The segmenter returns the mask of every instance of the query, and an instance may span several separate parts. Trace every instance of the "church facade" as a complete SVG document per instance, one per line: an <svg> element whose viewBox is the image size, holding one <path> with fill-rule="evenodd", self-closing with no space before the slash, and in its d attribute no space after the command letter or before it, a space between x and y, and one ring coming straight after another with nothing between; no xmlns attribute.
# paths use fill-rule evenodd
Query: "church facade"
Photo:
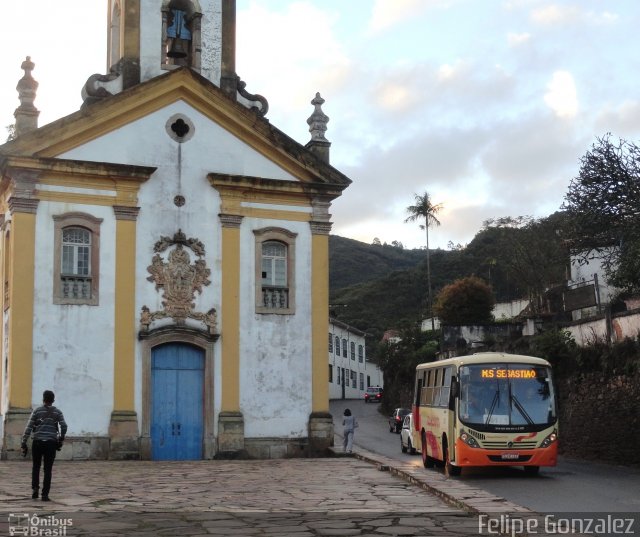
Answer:
<svg viewBox="0 0 640 537"><path fill-rule="evenodd" d="M185 460L244 455L267 458L321 454L333 440L327 371L328 295L328 241L331 203L351 182L330 164L322 97L317 93L309 122L312 139L303 147L267 121L268 103L264 97L250 94L235 72L235 2L231 0L109 0L108 74L90 76L83 90L84 104L79 111L38 129L35 102L36 86L29 57L22 65L26 75L20 80L15 139L0 146L0 198L2 298L0 409L3 459L17 457L22 429L45 389L52 389L69 425L62 458L89 458Z"/></svg>

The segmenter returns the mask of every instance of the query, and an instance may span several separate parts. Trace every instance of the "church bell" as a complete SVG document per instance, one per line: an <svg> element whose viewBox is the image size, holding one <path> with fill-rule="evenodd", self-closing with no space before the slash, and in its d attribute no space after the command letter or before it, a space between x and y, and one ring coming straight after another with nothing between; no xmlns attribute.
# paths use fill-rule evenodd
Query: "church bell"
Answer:
<svg viewBox="0 0 640 537"><path fill-rule="evenodd" d="M167 54L168 58L178 59L187 58L187 53L185 49L185 44L183 39L177 38L173 38L171 46Z"/></svg>

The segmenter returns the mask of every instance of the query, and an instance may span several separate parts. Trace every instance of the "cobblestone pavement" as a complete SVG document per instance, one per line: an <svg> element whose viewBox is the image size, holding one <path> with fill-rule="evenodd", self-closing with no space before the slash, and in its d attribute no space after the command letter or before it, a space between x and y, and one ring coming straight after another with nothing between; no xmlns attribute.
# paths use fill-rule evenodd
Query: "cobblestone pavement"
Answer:
<svg viewBox="0 0 640 537"><path fill-rule="evenodd" d="M95 461L55 462L51 493L52 503L30 499L30 461L5 461L0 464L0 502L5 513L0 519L0 536L10 535L11 528L15 535L122 536L197 536L201 535L295 537L332 536L462 536L478 534L478 517L448 503L436 495L392 474L384 467L356 458L327 458L254 461L138 462Z"/></svg>

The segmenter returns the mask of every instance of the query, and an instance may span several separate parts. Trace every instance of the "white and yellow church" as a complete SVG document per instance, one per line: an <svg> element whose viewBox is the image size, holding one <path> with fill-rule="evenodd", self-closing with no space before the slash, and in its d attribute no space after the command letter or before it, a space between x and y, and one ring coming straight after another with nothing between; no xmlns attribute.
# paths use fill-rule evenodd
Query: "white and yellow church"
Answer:
<svg viewBox="0 0 640 537"><path fill-rule="evenodd" d="M334 438L328 391L328 242L331 203L351 182L328 163L330 144L325 137L327 119L318 93L309 122L312 139L303 147L268 122L266 98L249 93L235 71L235 0L108 0L108 74L90 76L82 92L84 103L79 111L39 128L35 99L37 87L30 57L22 64L25 74L19 82L14 139L0 146L0 266L2 293L0 414L3 459L18 457L21 435L32 408L40 404L42 391L52 389L69 425L62 458L185 460L238 456L273 458L322 454Z"/></svg>

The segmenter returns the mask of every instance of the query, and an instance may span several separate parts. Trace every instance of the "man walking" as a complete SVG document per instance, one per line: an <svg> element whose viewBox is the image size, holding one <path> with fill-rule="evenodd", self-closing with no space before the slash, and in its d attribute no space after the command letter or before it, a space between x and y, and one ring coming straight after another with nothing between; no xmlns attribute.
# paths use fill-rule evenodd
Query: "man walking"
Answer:
<svg viewBox="0 0 640 537"><path fill-rule="evenodd" d="M32 498L37 499L39 495L39 486L40 466L44 458L44 474L41 501L50 501L49 495L52 473L52 469L57 450L61 449L67 429L67 425L61 411L52 405L55 399L53 391L45 390L43 394L43 405L35 409L32 413L23 435L21 448L24 456L28 452L27 441L33 433L32 454L33 465L32 470Z"/></svg>

